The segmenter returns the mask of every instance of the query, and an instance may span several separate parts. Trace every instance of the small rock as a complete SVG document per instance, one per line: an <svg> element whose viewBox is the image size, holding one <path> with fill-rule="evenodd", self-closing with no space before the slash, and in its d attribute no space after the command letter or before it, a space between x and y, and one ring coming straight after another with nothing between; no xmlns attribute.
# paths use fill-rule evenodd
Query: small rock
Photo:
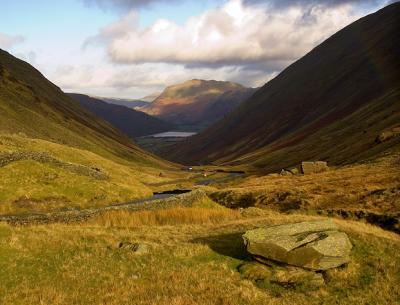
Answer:
<svg viewBox="0 0 400 305"><path fill-rule="evenodd" d="M136 243L124 242L120 242L118 248L130 250L138 254L145 254L149 252L148 246L144 244Z"/></svg>
<svg viewBox="0 0 400 305"><path fill-rule="evenodd" d="M282 169L280 173L281 176L289 176L293 175L293 173L285 169Z"/></svg>

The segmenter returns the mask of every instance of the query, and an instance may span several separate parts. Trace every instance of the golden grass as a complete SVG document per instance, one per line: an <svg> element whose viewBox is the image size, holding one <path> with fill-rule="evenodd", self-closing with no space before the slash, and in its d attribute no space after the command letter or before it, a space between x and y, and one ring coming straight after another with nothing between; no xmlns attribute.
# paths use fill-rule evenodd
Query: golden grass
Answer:
<svg viewBox="0 0 400 305"><path fill-rule="evenodd" d="M183 208L180 207L162 210L155 210L134 212L130 211L110 211L103 213L94 219L90 220L89 225L95 225L105 227L126 227L124 228L144 226L184 225L187 224L216 224L222 221L242 219L242 215L237 211L226 209L204 208Z"/></svg>
<svg viewBox="0 0 400 305"><path fill-rule="evenodd" d="M400 241L397 235L369 225L360 225L342 220L336 221L340 228L348 233L354 246L348 267L330 272L328 285L316 291L298 291L294 289L260 289L251 282L242 278L236 268L248 257L244 251L241 235L246 230L261 226L290 222L316 219L321 217L302 215L284 215L271 211L258 211L257 217L248 215L237 219L221 220L217 223L181 224L164 226L152 225L103 227L96 224L57 225L24 227L11 227L0 224L0 304L7 305L49 304L53 305L88 304L121 305L130 304L185 305L189 304L211 305L218 304L241 305L259 305L263 304L284 305L350 304L365 305L369 304L394 305L399 300L400 270ZM137 255L131 251L117 248L120 241L137 242L147 244L150 250L148 254ZM132 212L123 217L133 217ZM200 212L194 207L193 212Z"/></svg>
<svg viewBox="0 0 400 305"><path fill-rule="evenodd" d="M249 177L239 183L228 185L212 197L219 202L228 204L230 202L264 206L277 210L295 209L300 208L304 210L329 209L364 210L379 213L388 213L400 211L400 153L395 153L373 162L353 165L340 168L333 168L327 172L300 176L285 176L273 175L258 177ZM373 193L380 190L389 192L383 194Z"/></svg>

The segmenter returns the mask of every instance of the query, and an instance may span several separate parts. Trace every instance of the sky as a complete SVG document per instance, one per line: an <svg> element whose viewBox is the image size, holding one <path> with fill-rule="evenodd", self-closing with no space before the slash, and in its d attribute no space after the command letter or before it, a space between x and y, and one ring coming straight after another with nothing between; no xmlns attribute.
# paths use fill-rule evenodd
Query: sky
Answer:
<svg viewBox="0 0 400 305"><path fill-rule="evenodd" d="M77 92L97 96L135 99L161 91L167 86L193 79L213 79L237 82L250 87L259 87L274 77L286 67L339 30L354 21L387 5L390 0L149 0L0 0L0 48L31 64L66 92Z"/></svg>

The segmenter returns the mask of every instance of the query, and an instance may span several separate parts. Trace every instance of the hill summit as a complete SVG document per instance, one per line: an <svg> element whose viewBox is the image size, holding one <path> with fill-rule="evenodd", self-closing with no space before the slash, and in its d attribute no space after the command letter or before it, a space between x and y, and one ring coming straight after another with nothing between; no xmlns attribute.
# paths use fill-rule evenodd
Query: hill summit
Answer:
<svg viewBox="0 0 400 305"><path fill-rule="evenodd" d="M153 115L172 123L178 124L197 125L195 124L207 125L218 120L233 109L250 95L255 89L250 89L236 83L222 81L193 79L180 84L167 87L151 104L139 109L149 114Z"/></svg>

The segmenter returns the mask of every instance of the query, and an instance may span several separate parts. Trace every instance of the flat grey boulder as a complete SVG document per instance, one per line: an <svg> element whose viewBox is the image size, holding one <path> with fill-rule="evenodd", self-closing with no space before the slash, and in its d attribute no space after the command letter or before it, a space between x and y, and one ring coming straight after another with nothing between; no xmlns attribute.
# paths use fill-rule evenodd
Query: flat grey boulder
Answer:
<svg viewBox="0 0 400 305"><path fill-rule="evenodd" d="M263 258L279 262L312 270L325 270L337 267L349 262L349 257L352 245L347 235L343 232L339 232L337 227L333 222L329 221L321 221L305 222L274 226L247 231L243 236L244 242L248 252L255 256L255 258L262 262Z"/></svg>

